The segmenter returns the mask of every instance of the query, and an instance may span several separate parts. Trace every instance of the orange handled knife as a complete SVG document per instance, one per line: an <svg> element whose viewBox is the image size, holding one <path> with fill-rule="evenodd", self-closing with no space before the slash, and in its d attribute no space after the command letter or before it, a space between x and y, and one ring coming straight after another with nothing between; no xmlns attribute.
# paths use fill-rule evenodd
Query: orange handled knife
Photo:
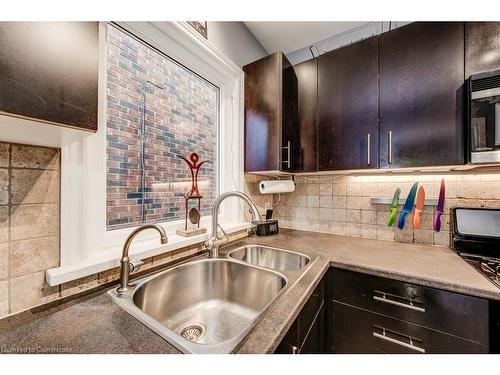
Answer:
<svg viewBox="0 0 500 375"><path fill-rule="evenodd" d="M413 219L413 225L414 229L418 229L420 228L421 220L421 216L424 209L425 197L425 192L424 187L420 186L417 193L415 211Z"/></svg>

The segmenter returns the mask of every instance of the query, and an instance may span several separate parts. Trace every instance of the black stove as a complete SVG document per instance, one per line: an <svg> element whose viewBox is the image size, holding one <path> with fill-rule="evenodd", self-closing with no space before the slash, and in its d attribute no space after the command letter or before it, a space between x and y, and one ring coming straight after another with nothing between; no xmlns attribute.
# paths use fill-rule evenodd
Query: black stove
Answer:
<svg viewBox="0 0 500 375"><path fill-rule="evenodd" d="M453 248L460 256L494 284L500 288L500 210L496 209L476 208L455 208L453 211L454 226L453 237Z"/></svg>

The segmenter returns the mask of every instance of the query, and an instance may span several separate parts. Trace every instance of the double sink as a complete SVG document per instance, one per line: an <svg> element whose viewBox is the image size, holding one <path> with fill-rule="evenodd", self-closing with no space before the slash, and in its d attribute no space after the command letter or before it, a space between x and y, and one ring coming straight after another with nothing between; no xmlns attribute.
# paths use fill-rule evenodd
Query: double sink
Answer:
<svg viewBox="0 0 500 375"><path fill-rule="evenodd" d="M131 283L130 288L126 293L117 293L115 289L108 291L108 296L118 305L184 353L230 353L236 351L243 340L279 295L283 293L302 275L311 259L307 256L297 252L257 245L248 245L230 251L225 258L211 259L205 258L192 260Z"/></svg>

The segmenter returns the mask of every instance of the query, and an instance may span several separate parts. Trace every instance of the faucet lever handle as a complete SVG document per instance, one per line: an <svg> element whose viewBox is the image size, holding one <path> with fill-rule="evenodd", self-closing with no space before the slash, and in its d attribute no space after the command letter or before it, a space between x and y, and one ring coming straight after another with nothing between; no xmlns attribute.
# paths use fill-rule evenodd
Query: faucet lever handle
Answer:
<svg viewBox="0 0 500 375"><path fill-rule="evenodd" d="M221 230L225 237L226 241L225 245L226 243L227 245L230 241L230 239L227 233L222 227L219 223L218 226L218 228ZM221 239L218 236L216 237L219 239Z"/></svg>
<svg viewBox="0 0 500 375"><path fill-rule="evenodd" d="M140 260L134 260L130 262L129 265L130 274L134 273L139 271L139 270L144 264L144 262Z"/></svg>

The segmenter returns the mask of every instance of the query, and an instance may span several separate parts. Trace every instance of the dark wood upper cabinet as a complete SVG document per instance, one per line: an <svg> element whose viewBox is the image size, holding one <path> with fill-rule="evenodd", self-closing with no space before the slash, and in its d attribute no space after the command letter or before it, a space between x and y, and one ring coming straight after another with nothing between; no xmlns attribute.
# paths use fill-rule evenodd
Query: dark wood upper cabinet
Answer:
<svg viewBox="0 0 500 375"><path fill-rule="evenodd" d="M293 172L312 172L317 171L317 102L318 97L317 84L317 59L315 58L293 66L297 84L296 96L297 104L297 116L296 121L290 124L293 129L292 138L292 149L291 166Z"/></svg>
<svg viewBox="0 0 500 375"><path fill-rule="evenodd" d="M97 131L98 79L99 27L98 22L0 22L0 113L43 122L93 131Z"/></svg>
<svg viewBox="0 0 500 375"><path fill-rule="evenodd" d="M373 37L351 45L319 56L318 61L318 170L338 170L378 168L378 102L379 98L378 85L378 37Z"/></svg>
<svg viewBox="0 0 500 375"><path fill-rule="evenodd" d="M500 22L465 22L465 78L467 79L474 74L500 69Z"/></svg>
<svg viewBox="0 0 500 375"><path fill-rule="evenodd" d="M291 148L284 139L291 138L289 126L283 128L283 122L293 122L296 115L296 107L295 94L289 90L297 89L293 70L289 62L281 52L277 52L254 62L243 67L245 75L245 82L244 86L245 102L244 116L245 120L245 172L282 171L291 171ZM283 134L282 128L286 129Z"/></svg>
<svg viewBox="0 0 500 375"><path fill-rule="evenodd" d="M464 24L457 22L417 22L380 35L379 41L380 65L380 166L387 168L451 165L463 164L465 155L463 134L464 112Z"/></svg>

